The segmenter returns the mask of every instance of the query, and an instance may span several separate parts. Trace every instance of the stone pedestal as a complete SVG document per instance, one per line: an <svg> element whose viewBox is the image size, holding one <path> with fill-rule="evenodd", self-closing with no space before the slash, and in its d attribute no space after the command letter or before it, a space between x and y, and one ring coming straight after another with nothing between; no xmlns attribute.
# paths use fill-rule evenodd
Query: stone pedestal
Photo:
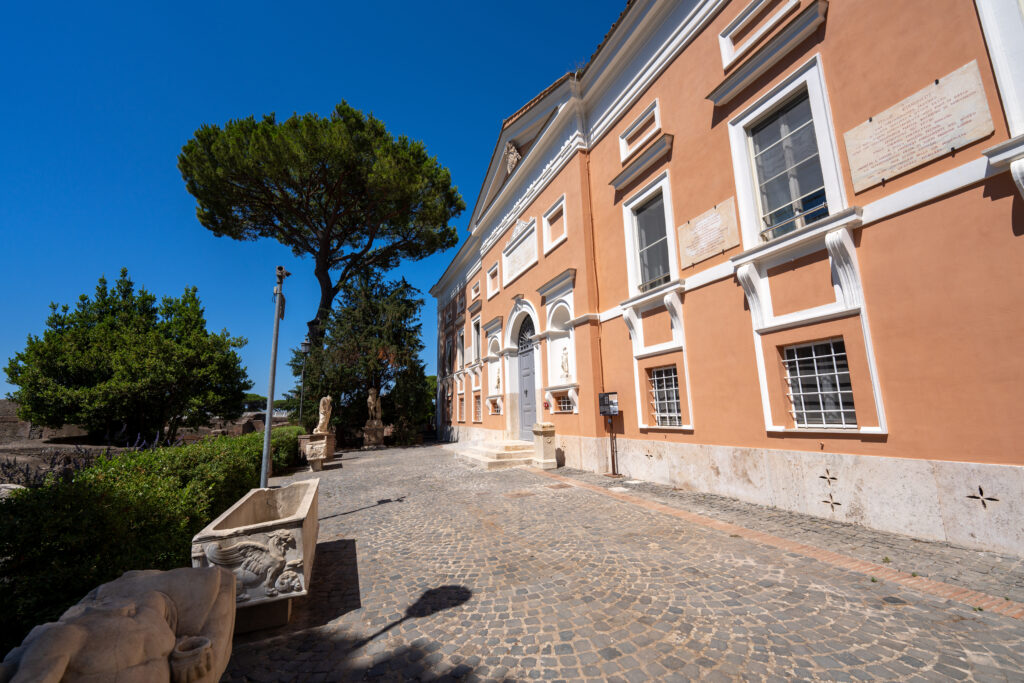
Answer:
<svg viewBox="0 0 1024 683"><path fill-rule="evenodd" d="M332 460L336 447L336 442L334 434L315 434L309 435L303 435L299 437L299 444L300 450L309 463L312 471L322 471L323 463Z"/></svg>
<svg viewBox="0 0 1024 683"><path fill-rule="evenodd" d="M558 467L555 451L554 434L555 436L555 427L553 423L534 423L532 430L534 437L534 454L533 465L542 469L554 469Z"/></svg>
<svg viewBox="0 0 1024 683"><path fill-rule="evenodd" d="M382 448L384 445L384 428L381 420L368 420L363 429L363 450Z"/></svg>

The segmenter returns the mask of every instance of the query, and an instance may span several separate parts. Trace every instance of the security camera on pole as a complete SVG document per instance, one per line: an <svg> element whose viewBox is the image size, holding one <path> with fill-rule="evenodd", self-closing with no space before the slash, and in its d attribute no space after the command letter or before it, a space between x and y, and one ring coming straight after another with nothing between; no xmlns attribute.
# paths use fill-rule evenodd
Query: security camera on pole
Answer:
<svg viewBox="0 0 1024 683"><path fill-rule="evenodd" d="M279 322L284 316L285 299L282 289L284 279L291 274L282 266L276 266L276 285L274 289L275 305L274 323L272 345L272 355L270 368L263 451L260 484L260 488L267 488L271 465L270 454L276 363L279 329Z"/></svg>

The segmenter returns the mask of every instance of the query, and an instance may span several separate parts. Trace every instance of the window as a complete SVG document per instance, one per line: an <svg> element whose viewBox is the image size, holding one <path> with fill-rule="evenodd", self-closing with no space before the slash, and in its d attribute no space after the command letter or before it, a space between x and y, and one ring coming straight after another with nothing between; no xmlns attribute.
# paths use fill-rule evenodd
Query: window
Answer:
<svg viewBox="0 0 1024 683"><path fill-rule="evenodd" d="M669 244L666 229L664 200L660 193L634 211L640 270L640 280L639 289L642 293L667 282L670 278L669 255Z"/></svg>
<svg viewBox="0 0 1024 683"><path fill-rule="evenodd" d="M491 415L501 415L501 402L497 399L493 399L489 401L490 405Z"/></svg>
<svg viewBox="0 0 1024 683"><path fill-rule="evenodd" d="M480 284L481 283L477 282L473 284L471 291L471 298L475 300L479 297L480 291Z"/></svg>
<svg viewBox="0 0 1024 683"><path fill-rule="evenodd" d="M482 397L477 393L474 397L474 421L479 422L482 420Z"/></svg>
<svg viewBox="0 0 1024 683"><path fill-rule="evenodd" d="M783 360L794 422L797 427L826 427L853 428L857 426L848 364L843 339L835 339L822 342L784 347Z"/></svg>
<svg viewBox="0 0 1024 683"><path fill-rule="evenodd" d="M499 268L498 263L494 263L488 271L487 274L487 295L489 299L498 293L500 288L499 277Z"/></svg>
<svg viewBox="0 0 1024 683"><path fill-rule="evenodd" d="M465 346L464 335L464 331L460 330L458 334L458 340L456 350L458 367L461 369L465 366L464 357L464 350Z"/></svg>
<svg viewBox="0 0 1024 683"><path fill-rule="evenodd" d="M459 396L458 403L458 419L461 423L465 421L465 396Z"/></svg>
<svg viewBox="0 0 1024 683"><path fill-rule="evenodd" d="M661 426L682 426L677 372L675 367L652 368L649 373L652 399L652 406L656 425Z"/></svg>
<svg viewBox="0 0 1024 683"><path fill-rule="evenodd" d="M726 69L753 47L759 40L800 4L798 0L753 0L724 30L719 37L723 65ZM775 12L768 16L771 11Z"/></svg>
<svg viewBox="0 0 1024 683"><path fill-rule="evenodd" d="M473 341L474 361L479 361L482 356L481 324L479 318L473 321Z"/></svg>
<svg viewBox="0 0 1024 683"><path fill-rule="evenodd" d="M555 412L562 413L572 413L574 409L574 404L572 398L566 393L563 393L555 395Z"/></svg>
<svg viewBox="0 0 1024 683"><path fill-rule="evenodd" d="M770 240L800 228L806 224L827 216L829 212L810 103L807 93L803 92L770 115L750 131L751 152L754 162L760 217L760 233L763 239Z"/></svg>
<svg viewBox="0 0 1024 683"><path fill-rule="evenodd" d="M619 137L620 158L623 162L661 130L661 124L659 103L656 98Z"/></svg>
<svg viewBox="0 0 1024 683"><path fill-rule="evenodd" d="M544 215L542 219L543 228L542 232L544 247L544 253L547 254L560 244L566 240L567 236L566 228L565 205L565 195L562 196Z"/></svg>
<svg viewBox="0 0 1024 683"><path fill-rule="evenodd" d="M628 286L631 298L669 282L674 278L678 268L670 179L668 170L663 170L622 204Z"/></svg>
<svg viewBox="0 0 1024 683"><path fill-rule="evenodd" d="M775 88L728 122L735 177L737 206L745 249L751 249L769 240L777 239L847 208L844 185L838 161L838 151L820 58L816 54L787 77Z"/></svg>

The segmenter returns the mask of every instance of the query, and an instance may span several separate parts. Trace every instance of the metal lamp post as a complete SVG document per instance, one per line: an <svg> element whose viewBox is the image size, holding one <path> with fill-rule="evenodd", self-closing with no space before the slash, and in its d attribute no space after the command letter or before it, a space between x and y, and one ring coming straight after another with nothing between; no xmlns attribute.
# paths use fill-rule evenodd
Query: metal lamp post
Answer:
<svg viewBox="0 0 1024 683"><path fill-rule="evenodd" d="M300 403L299 410L299 422L300 426L304 426L303 419L302 420L304 401L304 378L306 358L311 348L311 343L307 334L300 346L300 350L303 355L303 359L301 375Z"/></svg>
<svg viewBox="0 0 1024 683"><path fill-rule="evenodd" d="M274 289L275 305L272 345L272 355L270 368L263 451L260 481L260 488L267 488L270 469L270 453L276 362L279 328L279 322L283 318L285 301L282 289L284 279L291 274L282 266L276 266L276 285Z"/></svg>

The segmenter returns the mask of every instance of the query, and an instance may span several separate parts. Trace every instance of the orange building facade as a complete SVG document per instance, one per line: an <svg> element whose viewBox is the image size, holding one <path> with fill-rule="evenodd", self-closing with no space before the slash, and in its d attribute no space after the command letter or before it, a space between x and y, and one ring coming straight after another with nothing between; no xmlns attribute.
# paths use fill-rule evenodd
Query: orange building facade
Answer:
<svg viewBox="0 0 1024 683"><path fill-rule="evenodd" d="M1024 167L1024 7L1016 0L860 0L632 0L585 68L563 77L504 122L470 221L471 234L431 292L438 300L438 433L456 449L531 440L534 423L553 423L559 465L644 479L929 539L1024 555L1024 352ZM599 413L599 394L615 393L619 413L610 418Z"/></svg>

